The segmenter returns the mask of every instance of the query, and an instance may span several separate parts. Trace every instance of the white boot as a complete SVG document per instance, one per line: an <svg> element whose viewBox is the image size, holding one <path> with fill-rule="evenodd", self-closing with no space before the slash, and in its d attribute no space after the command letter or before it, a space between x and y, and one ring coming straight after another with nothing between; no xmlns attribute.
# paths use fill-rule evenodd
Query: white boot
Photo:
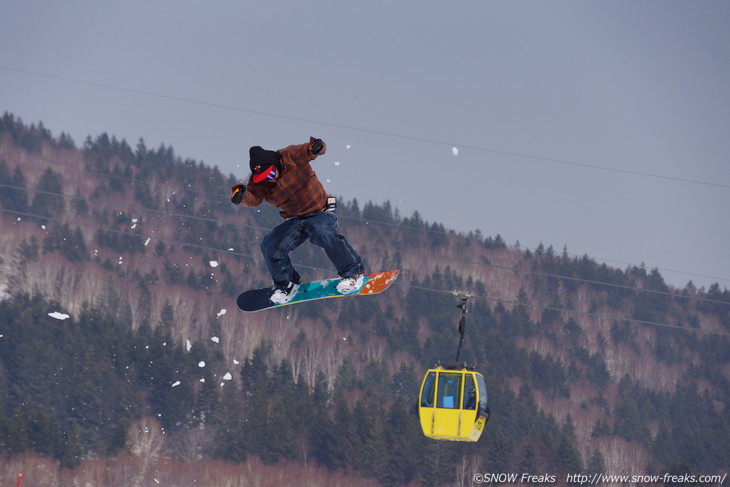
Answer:
<svg viewBox="0 0 730 487"><path fill-rule="evenodd" d="M299 289L299 285L292 282L290 282L286 289L275 288L274 292L270 298L270 301L275 304L284 304L289 302L295 296Z"/></svg>
<svg viewBox="0 0 730 487"><path fill-rule="evenodd" d="M349 294L353 293L357 291L362 287L364 280L364 274L360 274L350 277L342 278L342 280L337 284L336 288L339 293L344 294Z"/></svg>

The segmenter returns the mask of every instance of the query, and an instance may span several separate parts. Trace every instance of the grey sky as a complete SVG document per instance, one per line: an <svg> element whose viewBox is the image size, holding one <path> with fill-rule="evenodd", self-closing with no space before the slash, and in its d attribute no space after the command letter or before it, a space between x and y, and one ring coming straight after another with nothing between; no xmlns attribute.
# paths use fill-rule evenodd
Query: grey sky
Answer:
<svg viewBox="0 0 730 487"><path fill-rule="evenodd" d="M80 145L87 136L107 132L134 145L141 136L149 147L171 145L182 158L194 158L243 178L247 172L247 149L253 144L275 149L316 136L328 141L328 154L315 163L329 191L361 203L390 201L405 217L417 210L425 220L459 231L477 230L532 249L541 242L623 268L630 264L659 268L668 283L681 287L690 279L699 286L716 282L730 288L730 228L727 217L730 195L730 1L465 1L277 2L209 1L103 2L5 1L0 19L0 111L9 111L29 123L41 121L57 135L64 130Z"/></svg>

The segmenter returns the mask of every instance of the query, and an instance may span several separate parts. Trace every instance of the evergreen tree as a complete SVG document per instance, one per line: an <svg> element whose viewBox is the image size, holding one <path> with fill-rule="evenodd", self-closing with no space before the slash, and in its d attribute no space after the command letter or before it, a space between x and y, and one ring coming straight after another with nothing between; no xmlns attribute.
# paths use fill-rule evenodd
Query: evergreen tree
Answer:
<svg viewBox="0 0 730 487"><path fill-rule="evenodd" d="M127 443L127 434L130 424L129 420L122 416L114 425L104 446L103 453L109 456L113 456L119 453L124 448Z"/></svg>
<svg viewBox="0 0 730 487"><path fill-rule="evenodd" d="M560 461L561 473L565 474L572 473L579 473L583 471L583 467L580 453L575 444L575 430L572 419L569 415L564 426L562 427L557 448L557 455Z"/></svg>
<svg viewBox="0 0 730 487"><path fill-rule="evenodd" d="M332 471L346 467L345 450L348 439L346 438L347 430L338 428L337 418L344 423L349 422L347 407L340 394L334 402L330 400L325 379L322 374L318 374L311 396L309 411L305 425L307 436L312 454L318 464L323 466ZM335 410L334 414L330 415L331 408Z"/></svg>
<svg viewBox="0 0 730 487"><path fill-rule="evenodd" d="M75 421L64 426L61 435L61 441L55 456L61 466L67 468L72 468L78 466L83 459L85 451L85 446L81 438L82 434L81 429Z"/></svg>
<svg viewBox="0 0 730 487"><path fill-rule="evenodd" d="M360 473L366 476L372 476L383 485L393 485L389 469L389 457L394 453L388 450L388 444L384 418L385 413L378 398L374 395L370 395L363 400L359 401L355 408L356 420L363 421L367 415L367 430L361 430L362 448L358 457L356 465Z"/></svg>
<svg viewBox="0 0 730 487"><path fill-rule="evenodd" d="M361 446L361 439L358 435L357 427L358 423L355 419L352 412L347 404L341 389L336 388L333 399L334 417L334 431L337 435L336 441L332 441L339 447L333 451L330 462L334 468L354 467L357 455Z"/></svg>
<svg viewBox="0 0 730 487"><path fill-rule="evenodd" d="M224 387L218 404L209 425L213 430L213 446L211 454L213 458L219 458L233 462L243 462L247 457L247 445L246 430L247 420L240 392L234 385Z"/></svg>
<svg viewBox="0 0 730 487"><path fill-rule="evenodd" d="M265 361L269 354L268 346L255 349L251 359L246 360L242 369L241 376L245 401L246 421L243 429L246 440L246 451L261 458L266 463L276 462L279 458L276 448L269 448L269 442L277 441L277 439L268 437L271 432L271 407L269 401L270 390L269 392L268 368Z"/></svg>
<svg viewBox="0 0 730 487"><path fill-rule="evenodd" d="M52 224L43 242L43 248L44 252L58 252L70 261L81 261L88 260L87 250L83 235L78 226L73 232L67 223L62 224Z"/></svg>
<svg viewBox="0 0 730 487"><path fill-rule="evenodd" d="M0 160L0 204L3 208L14 212L23 213L28 212L29 203L28 205L29 198L24 175L18 166L10 173L4 160Z"/></svg>
<svg viewBox="0 0 730 487"><path fill-rule="evenodd" d="M300 411L294 405L298 403L290 366L284 360L279 366L274 368L269 384L268 413L265 424L264 435L266 439L264 459L270 458L275 461L282 460L291 460L297 458L297 446L296 415L295 411Z"/></svg>
<svg viewBox="0 0 730 487"><path fill-rule="evenodd" d="M387 443L386 450L390 453L386 470L385 477L390 485L407 485L417 479L419 469L424 459L426 448L425 444L427 440L423 437L419 424L414 416L415 410L406 406L401 401L396 401L391 406L387 416L387 421L385 425L387 433Z"/></svg>
<svg viewBox="0 0 730 487"><path fill-rule="evenodd" d="M71 201L71 207L76 215L87 215L89 211L89 206L85 197L81 193L79 188L77 188L74 198Z"/></svg>
<svg viewBox="0 0 730 487"><path fill-rule="evenodd" d="M45 170L38 183L33 200L30 207L30 212L40 221L45 222L52 217L63 213L65 207L65 203L63 195L63 189L60 175L49 168Z"/></svg>

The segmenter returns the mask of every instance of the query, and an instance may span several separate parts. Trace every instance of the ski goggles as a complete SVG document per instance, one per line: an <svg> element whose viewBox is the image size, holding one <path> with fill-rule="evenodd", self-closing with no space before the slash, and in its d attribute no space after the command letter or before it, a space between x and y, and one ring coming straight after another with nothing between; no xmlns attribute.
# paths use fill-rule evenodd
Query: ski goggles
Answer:
<svg viewBox="0 0 730 487"><path fill-rule="evenodd" d="M276 179L277 175L277 171L275 165L270 165L259 172L253 174L252 179L254 183L259 183L266 180L270 180L272 181Z"/></svg>

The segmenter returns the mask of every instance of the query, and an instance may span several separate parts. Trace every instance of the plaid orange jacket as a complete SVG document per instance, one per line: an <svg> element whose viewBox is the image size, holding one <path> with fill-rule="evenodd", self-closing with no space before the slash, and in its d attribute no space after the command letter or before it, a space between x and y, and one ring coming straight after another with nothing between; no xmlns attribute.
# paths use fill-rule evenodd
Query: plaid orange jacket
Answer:
<svg viewBox="0 0 730 487"><path fill-rule="evenodd" d="M311 142L298 145L292 145L277 151L282 156L281 161L283 170L277 181L263 181L255 184L250 177L241 204L250 207L258 206L264 201L281 210L280 215L285 219L322 211L326 207L327 193L311 167L310 162L326 152L326 143L317 156L309 151Z"/></svg>

